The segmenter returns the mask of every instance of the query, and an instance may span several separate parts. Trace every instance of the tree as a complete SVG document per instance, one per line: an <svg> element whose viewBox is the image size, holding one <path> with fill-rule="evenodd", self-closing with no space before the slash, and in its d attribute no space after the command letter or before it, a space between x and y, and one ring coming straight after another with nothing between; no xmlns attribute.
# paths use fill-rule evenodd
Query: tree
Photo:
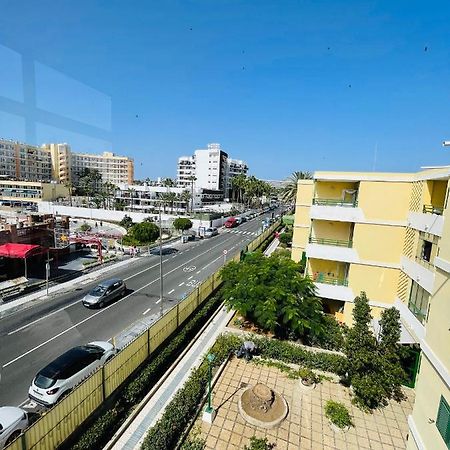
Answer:
<svg viewBox="0 0 450 450"><path fill-rule="evenodd" d="M173 225L175 229L180 231L185 231L191 229L193 225L192 221L186 218L178 218L174 220Z"/></svg>
<svg viewBox="0 0 450 450"><path fill-rule="evenodd" d="M177 199L177 194L174 192L169 191L168 193L167 191L166 198L168 203L171 209L171 214L173 214L173 210L174 204Z"/></svg>
<svg viewBox="0 0 450 450"><path fill-rule="evenodd" d="M162 180L162 185L168 187L174 187L176 184L174 180L168 177Z"/></svg>
<svg viewBox="0 0 450 450"><path fill-rule="evenodd" d="M187 213L189 209L189 202L191 199L191 193L187 190L186 190L181 193L180 198L181 203L184 203L186 212Z"/></svg>
<svg viewBox="0 0 450 450"><path fill-rule="evenodd" d="M223 289L223 296L229 308L233 308L263 329L281 336L292 334L298 337L304 337L311 333L320 333L322 326L322 310L321 301L315 295L315 286L311 280L301 275L299 265L292 260L274 255L268 258L259 253L253 253L246 256L242 262L231 262L222 269Z"/></svg>
<svg viewBox="0 0 450 450"><path fill-rule="evenodd" d="M371 319L369 301L364 291L359 296L355 298L355 304L353 310L353 326L348 332L345 347L345 352L348 362L348 373L353 389L355 395L354 402L364 410L371 410L384 405L389 397L389 390L384 379L383 371L385 366L383 358L380 353L380 349L371 328Z"/></svg>
<svg viewBox="0 0 450 450"><path fill-rule="evenodd" d="M103 185L102 189L105 200L106 200L105 209L107 208L110 209L111 207L112 202L115 198L115 194L117 189L117 186L110 182L105 182Z"/></svg>
<svg viewBox="0 0 450 450"><path fill-rule="evenodd" d="M286 184L283 189L282 194L282 200L287 203L294 203L296 199L298 181L302 179L312 179L312 174L309 172L296 171L291 174L291 176L286 180Z"/></svg>
<svg viewBox="0 0 450 450"><path fill-rule="evenodd" d="M123 227L128 230L133 224L133 222L132 218L127 215L125 215L121 221L120 220L119 225Z"/></svg>
<svg viewBox="0 0 450 450"><path fill-rule="evenodd" d="M129 229L127 235L141 245L146 245L154 242L158 238L159 234L159 229L157 225L153 223L149 222L140 222L142 223L135 224Z"/></svg>
<svg viewBox="0 0 450 450"><path fill-rule="evenodd" d="M87 196L88 198L90 197L99 190L100 183L102 179L100 172L96 169L84 168L79 175L78 184L78 189L81 194Z"/></svg>
<svg viewBox="0 0 450 450"><path fill-rule="evenodd" d="M402 366L401 361L405 354L405 350L399 343L401 331L400 316L400 312L395 308L390 308L385 310L381 313L380 324L381 331L380 333L379 348L384 360L383 372L386 392L389 398L393 398L398 401L404 399L404 395L401 389L402 382L406 379L406 373Z"/></svg>

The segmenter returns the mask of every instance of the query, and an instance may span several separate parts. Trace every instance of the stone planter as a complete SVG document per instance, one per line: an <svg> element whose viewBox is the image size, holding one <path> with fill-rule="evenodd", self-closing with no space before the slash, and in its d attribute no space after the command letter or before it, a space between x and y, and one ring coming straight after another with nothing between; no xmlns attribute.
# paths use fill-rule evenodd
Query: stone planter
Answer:
<svg viewBox="0 0 450 450"><path fill-rule="evenodd" d="M350 429L350 427L348 426L341 428L339 427L330 420L329 419L329 424L331 429L336 433L340 434L344 433Z"/></svg>
<svg viewBox="0 0 450 450"><path fill-rule="evenodd" d="M312 384L304 384L304 383L302 379L299 380L299 385L302 390L307 391L311 391L316 388L316 383L313 382Z"/></svg>

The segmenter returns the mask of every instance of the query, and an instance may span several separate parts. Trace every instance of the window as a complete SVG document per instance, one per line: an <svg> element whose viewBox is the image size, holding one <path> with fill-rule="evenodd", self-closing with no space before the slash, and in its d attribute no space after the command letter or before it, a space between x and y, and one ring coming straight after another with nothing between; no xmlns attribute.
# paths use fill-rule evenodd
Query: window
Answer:
<svg viewBox="0 0 450 450"><path fill-rule="evenodd" d="M411 311L422 324L426 321L428 310L428 306L430 294L417 283L413 281L412 283L408 307Z"/></svg>
<svg viewBox="0 0 450 450"><path fill-rule="evenodd" d="M436 422L436 426L444 441L448 449L450 449L450 407L445 399L441 396L437 418Z"/></svg>
<svg viewBox="0 0 450 450"><path fill-rule="evenodd" d="M423 242L421 255L422 259L428 262L430 262L432 249L432 243L428 241L424 240Z"/></svg>

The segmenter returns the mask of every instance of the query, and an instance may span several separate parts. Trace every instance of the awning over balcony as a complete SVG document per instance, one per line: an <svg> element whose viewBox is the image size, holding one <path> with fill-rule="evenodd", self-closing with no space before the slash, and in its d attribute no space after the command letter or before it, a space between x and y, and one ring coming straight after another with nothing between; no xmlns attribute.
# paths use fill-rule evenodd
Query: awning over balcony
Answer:
<svg viewBox="0 0 450 450"><path fill-rule="evenodd" d="M400 322L401 326L400 344L413 344L417 342L408 331L405 327L402 322ZM372 326L374 330L375 336L377 336L378 337L381 331L381 327L379 323L379 319L372 319Z"/></svg>
<svg viewBox="0 0 450 450"><path fill-rule="evenodd" d="M0 257L15 258L19 258L21 259L28 258L35 255L44 253L48 250L39 245L28 244L12 243L8 243L6 244L0 245Z"/></svg>

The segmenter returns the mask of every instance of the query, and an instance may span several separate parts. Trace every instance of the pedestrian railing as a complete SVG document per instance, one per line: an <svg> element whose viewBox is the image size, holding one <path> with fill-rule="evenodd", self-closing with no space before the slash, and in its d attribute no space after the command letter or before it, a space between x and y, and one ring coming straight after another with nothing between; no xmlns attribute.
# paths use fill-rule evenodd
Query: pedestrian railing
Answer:
<svg viewBox="0 0 450 450"><path fill-rule="evenodd" d="M431 205L424 205L423 208L423 213L428 213L432 214L441 215L443 214L443 209L444 208Z"/></svg>
<svg viewBox="0 0 450 450"><path fill-rule="evenodd" d="M324 206L340 206L351 207L355 207L359 204L358 203L357 199L353 200L332 199L314 198L313 197L313 202L312 200L313 205Z"/></svg>
<svg viewBox="0 0 450 450"><path fill-rule="evenodd" d="M46 450L56 448L64 442L113 392L117 390L138 367L180 326L187 320L200 304L204 302L222 283L219 270L213 274L200 284L195 290L179 303L166 312L163 316L124 347L117 355L91 375L79 385L66 397L42 416L17 439L6 448L10 450ZM248 245L249 250L254 250L273 234L280 222L276 222ZM237 262L241 259L238 253L232 260Z"/></svg>

